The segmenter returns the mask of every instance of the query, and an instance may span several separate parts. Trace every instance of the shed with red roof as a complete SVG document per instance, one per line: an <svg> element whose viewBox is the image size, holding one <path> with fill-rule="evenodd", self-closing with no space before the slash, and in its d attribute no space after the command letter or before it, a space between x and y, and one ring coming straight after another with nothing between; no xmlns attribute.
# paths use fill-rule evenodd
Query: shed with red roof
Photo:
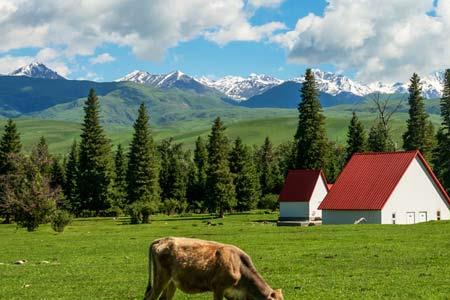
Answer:
<svg viewBox="0 0 450 300"><path fill-rule="evenodd" d="M286 221L309 220L320 219L322 215L318 207L328 192L328 188L325 176L321 170L289 170L284 186L279 196L280 210L280 221Z"/></svg>
<svg viewBox="0 0 450 300"><path fill-rule="evenodd" d="M365 218L367 223L382 224L411 224L433 220L450 219L450 199L423 156L419 151L407 151L403 152L375 153L362 153L353 155L339 176L333 187L319 207L322 211L323 224L352 224L357 220Z"/></svg>

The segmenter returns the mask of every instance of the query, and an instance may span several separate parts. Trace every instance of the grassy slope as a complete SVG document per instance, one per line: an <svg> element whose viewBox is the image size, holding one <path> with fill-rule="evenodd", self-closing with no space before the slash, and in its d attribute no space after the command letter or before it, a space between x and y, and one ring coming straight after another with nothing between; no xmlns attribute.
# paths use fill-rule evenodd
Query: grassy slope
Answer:
<svg viewBox="0 0 450 300"><path fill-rule="evenodd" d="M230 116L225 117L225 123L227 127L227 133L232 139L240 135L249 146L255 144L260 145L266 136L270 137L275 144L283 142L292 138L295 132L297 124L297 112L293 110L278 110L279 116L270 110L253 109L253 115L249 115L250 120L245 120L245 114L234 115L235 120ZM34 119L17 119L18 127L21 133L25 150L29 150L32 144L36 142L41 135L46 136L50 145L50 150L55 153L65 153L74 139L79 138L80 130L80 125L74 122ZM187 147L192 148L195 140L199 135L206 137L209 133L212 119L203 118L195 120L186 120L163 126L152 125L156 140L172 136L179 142L183 142ZM329 137L339 143L344 144L346 140L346 131L351 114L350 110L335 107L325 110L327 130ZM114 144L120 143L127 145L131 139L132 131L132 125L114 125L110 124L106 126L108 135ZM392 130L395 140L400 147L401 144L401 135L405 127L407 117L406 113L402 112L395 115L392 122ZM372 112L358 112L359 116L368 129L373 123L375 118ZM439 125L439 117L431 114L434 124ZM0 131L1 131L6 120L0 120Z"/></svg>
<svg viewBox="0 0 450 300"><path fill-rule="evenodd" d="M0 264L1 299L142 299L147 281L147 250L151 240L168 235L204 238L237 245L251 255L257 268L272 287L281 287L284 291L286 299L431 299L443 299L448 297L450 246L450 223L446 222L411 225L355 225L310 227L306 228L290 227L276 227L270 222L263 224L262 220L275 220L278 215L255 215L228 216L223 220L213 221L224 225L208 226L200 216L192 218L178 219L159 216L151 225L125 225L121 221L85 219L76 220L63 234L56 234L46 225L31 234L22 229L17 231L14 225L0 225L0 238L2 245ZM211 299L211 295L189 296L177 292L176 299ZM20 266L11 263L20 259L26 259L30 262ZM40 264L45 260L50 264Z"/></svg>

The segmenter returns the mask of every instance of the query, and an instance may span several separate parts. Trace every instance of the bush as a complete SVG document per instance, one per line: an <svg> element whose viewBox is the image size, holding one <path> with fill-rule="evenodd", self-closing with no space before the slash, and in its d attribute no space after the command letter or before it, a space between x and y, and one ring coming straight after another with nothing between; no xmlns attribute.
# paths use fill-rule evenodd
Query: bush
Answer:
<svg viewBox="0 0 450 300"><path fill-rule="evenodd" d="M57 210L53 215L51 219L51 226L53 230L60 233L64 231L65 227L71 223L72 221L72 216L68 211L62 210Z"/></svg>
<svg viewBox="0 0 450 300"><path fill-rule="evenodd" d="M155 212L157 211L157 205L153 202L136 201L138 202L128 205L127 209L128 213L130 216L130 220L131 224L137 224L142 223L146 224L150 222L150 215Z"/></svg>
<svg viewBox="0 0 450 300"><path fill-rule="evenodd" d="M265 194L260 200L259 204L259 208L264 209L269 209L273 211L277 209L279 204L278 201L278 195L274 194Z"/></svg>

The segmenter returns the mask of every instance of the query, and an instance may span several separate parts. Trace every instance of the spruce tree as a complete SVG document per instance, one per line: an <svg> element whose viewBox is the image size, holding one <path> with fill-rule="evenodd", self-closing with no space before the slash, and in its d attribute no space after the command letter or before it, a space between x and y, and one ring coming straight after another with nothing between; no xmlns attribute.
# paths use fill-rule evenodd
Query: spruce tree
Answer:
<svg viewBox="0 0 450 300"><path fill-rule="evenodd" d="M159 163L156 150L149 125L149 115L143 102L139 107L138 116L134 124L134 134L129 148L128 159L127 179L128 193L128 203L132 204L137 202L154 208L158 205L159 201Z"/></svg>
<svg viewBox="0 0 450 300"><path fill-rule="evenodd" d="M111 147L110 142L107 138L103 129L100 124L100 109L98 97L92 88L85 103L84 110L85 113L79 149L79 176L78 180L79 194L83 209L94 211L98 214L102 211L108 209L110 205L109 198L109 192L112 174L111 157Z"/></svg>
<svg viewBox="0 0 450 300"><path fill-rule="evenodd" d="M157 148L158 150L161 162L160 174L159 179L161 191L161 198L163 201L171 199L177 201L179 208L183 206L186 199L188 172L188 163L186 160L185 153L182 148L182 144L174 142L173 138L163 139Z"/></svg>
<svg viewBox="0 0 450 300"><path fill-rule="evenodd" d="M260 187L263 195L272 194L276 194L280 192L283 182L283 176L279 168L278 160L274 153L273 146L269 138L270 137L266 137L264 143L259 150L257 156L257 167L259 175L260 181Z"/></svg>
<svg viewBox="0 0 450 300"><path fill-rule="evenodd" d="M364 152L366 149L367 137L363 125L359 120L355 112L352 113L352 118L349 125L347 135L346 161L348 161L354 153Z"/></svg>
<svg viewBox="0 0 450 300"><path fill-rule="evenodd" d="M319 99L319 93L316 84L313 72L309 69L306 69L305 78L301 88L301 101L298 107L299 115L298 125L295 139L297 144L296 163L295 162L296 168L303 169L323 169L326 163L327 147L327 141L325 129L325 119L322 113L322 108Z"/></svg>
<svg viewBox="0 0 450 300"><path fill-rule="evenodd" d="M21 154L21 147L20 136L17 130L15 122L11 119L9 119L6 124L4 130L0 143L0 180L8 180L20 167L20 159L18 159ZM2 184L0 187L0 216L3 216L5 219L5 223L10 223L10 211L6 207L6 194L5 186Z"/></svg>
<svg viewBox="0 0 450 300"><path fill-rule="evenodd" d="M0 175L5 175L11 172L14 172L15 168L14 160L10 158L12 156L20 154L22 146L21 145L20 136L17 130L15 122L11 119L9 119L6 124L4 130L0 143Z"/></svg>
<svg viewBox="0 0 450 300"><path fill-rule="evenodd" d="M116 151L114 161L115 172L113 188L113 205L123 210L125 207L127 195L127 179L126 181L127 173L127 167L126 156L120 143Z"/></svg>
<svg viewBox="0 0 450 300"><path fill-rule="evenodd" d="M65 183L65 178L64 169L60 161L60 159L54 158L51 165L50 172L50 184L51 188L56 189L58 188L61 189L64 187Z"/></svg>
<svg viewBox="0 0 450 300"><path fill-rule="evenodd" d="M189 177L189 181L188 194L189 205L194 209L205 209L206 201L206 184L207 180L208 158L208 152L207 147L203 139L199 136L195 142L195 146L193 158L193 162Z"/></svg>
<svg viewBox="0 0 450 300"><path fill-rule="evenodd" d="M386 129L382 122L377 121L371 128L369 133L368 142L368 150L372 152L382 152L395 151L395 148L389 133Z"/></svg>
<svg viewBox="0 0 450 300"><path fill-rule="evenodd" d="M256 208L258 201L260 197L259 180L248 146L244 145L239 136L235 141L232 149L230 153L230 169L234 176L234 182L236 193L237 206L235 207L240 211L247 211Z"/></svg>
<svg viewBox="0 0 450 300"><path fill-rule="evenodd" d="M79 159L79 151L78 146L75 140L74 140L71 147L65 162L65 182L63 188L63 190L66 200L70 206L70 210L75 214L78 215L81 213L82 205L79 197L80 193L78 189L78 179L79 171L78 167Z"/></svg>
<svg viewBox="0 0 450 300"><path fill-rule="evenodd" d="M51 169L53 160L49 152L48 147L46 140L43 136L41 136L38 143L36 145L32 150L30 158L32 162L38 169L38 170L41 174L46 176L50 174Z"/></svg>
<svg viewBox="0 0 450 300"><path fill-rule="evenodd" d="M442 121L441 126L436 136L437 141L437 145L434 151L433 156L433 162L434 168L442 184L448 193L450 193L450 69L447 69L444 75L444 85L443 92L440 103L441 109L441 117Z"/></svg>
<svg viewBox="0 0 450 300"><path fill-rule="evenodd" d="M214 121L209 137L208 150L207 190L207 205L206 205L210 212L217 212L221 218L224 216L225 211L232 209L236 205L235 194L235 188L233 182L233 177L230 171L229 162L228 160L229 150L228 140L224 133L225 129L219 116Z"/></svg>
<svg viewBox="0 0 450 300"><path fill-rule="evenodd" d="M427 144L431 141L427 137L429 129L428 115L425 111L425 107L422 92L422 87L419 77L415 72L410 79L409 94L409 118L407 121L407 129L403 135L403 148L406 150L419 150L427 157L429 157L431 153L431 145Z"/></svg>

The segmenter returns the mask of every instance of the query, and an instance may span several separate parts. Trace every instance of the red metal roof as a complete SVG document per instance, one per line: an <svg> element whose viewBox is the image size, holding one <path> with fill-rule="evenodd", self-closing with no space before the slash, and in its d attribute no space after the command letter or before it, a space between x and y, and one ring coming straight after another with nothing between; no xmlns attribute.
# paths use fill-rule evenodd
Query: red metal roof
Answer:
<svg viewBox="0 0 450 300"><path fill-rule="evenodd" d="M279 202L309 202L318 179L321 177L326 187L326 178L321 170L289 170L284 186L279 196Z"/></svg>
<svg viewBox="0 0 450 300"><path fill-rule="evenodd" d="M360 153L353 155L339 176L336 182L319 207L319 209L326 210L381 210L387 201L405 172L413 160L417 157L423 164L445 199L450 203L450 199L428 164L422 155L419 151L406 151L404 152L374 153Z"/></svg>
<svg viewBox="0 0 450 300"><path fill-rule="evenodd" d="M332 190L331 189L333 186L334 185L329 183L327 184L328 190Z"/></svg>

